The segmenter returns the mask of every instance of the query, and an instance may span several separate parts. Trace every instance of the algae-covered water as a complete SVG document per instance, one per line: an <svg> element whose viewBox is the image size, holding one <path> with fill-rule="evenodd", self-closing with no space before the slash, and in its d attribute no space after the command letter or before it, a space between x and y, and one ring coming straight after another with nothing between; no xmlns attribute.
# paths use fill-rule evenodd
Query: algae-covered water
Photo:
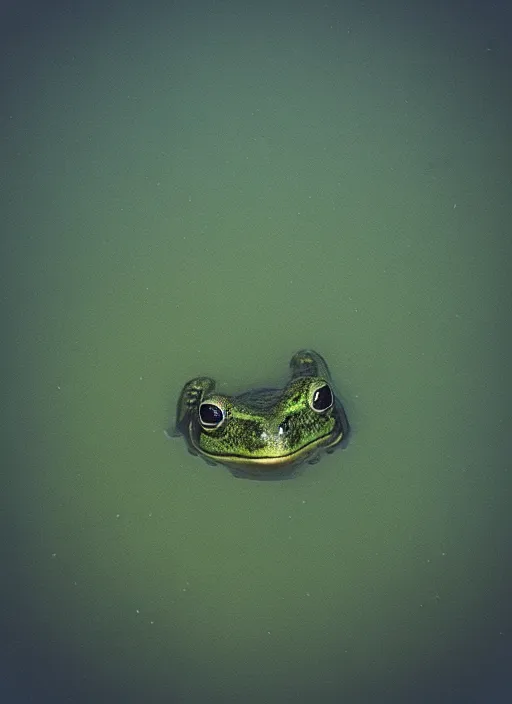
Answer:
<svg viewBox="0 0 512 704"><path fill-rule="evenodd" d="M506 9L495 4L474 15L452 3L174 3L19 3L2 9L2 213L1 260L3 400L2 636L5 702L225 703L508 702L504 670L512 652L510 594L511 409L511 54ZM307 346L325 355L353 428L349 445L287 482L244 481L189 455L183 441L165 438L183 382L196 375L212 375L227 392L284 382L290 355Z"/></svg>

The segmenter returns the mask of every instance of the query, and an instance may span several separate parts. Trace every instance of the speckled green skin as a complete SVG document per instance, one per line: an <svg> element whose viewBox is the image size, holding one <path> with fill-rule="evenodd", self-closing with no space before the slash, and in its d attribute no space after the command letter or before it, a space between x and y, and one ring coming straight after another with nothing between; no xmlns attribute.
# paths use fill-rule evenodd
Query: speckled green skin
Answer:
<svg viewBox="0 0 512 704"><path fill-rule="evenodd" d="M203 456L210 464L220 463L226 465L238 476L251 476L273 478L269 475L287 473L305 460L312 463L318 460L322 451L331 452L347 438L349 425L341 402L335 396L333 407L321 413L311 408L310 402L314 392L327 383L332 387L328 366L320 354L310 350L300 350L290 360L291 378L283 389L258 389L232 396L215 393L215 382L211 378L199 377L186 382L178 401L175 434L183 435L192 454ZM199 419L199 405L206 402L215 404L223 409L226 420L217 428L203 429Z"/></svg>

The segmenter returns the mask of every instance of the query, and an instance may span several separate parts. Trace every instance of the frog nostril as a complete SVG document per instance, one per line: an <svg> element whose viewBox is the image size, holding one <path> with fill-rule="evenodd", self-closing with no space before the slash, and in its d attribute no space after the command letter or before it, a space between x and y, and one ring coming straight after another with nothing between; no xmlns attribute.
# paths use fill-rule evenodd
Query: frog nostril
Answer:
<svg viewBox="0 0 512 704"><path fill-rule="evenodd" d="M279 426L279 427L278 431L279 435L287 434L290 430L291 426L291 416L289 415L290 416L286 416Z"/></svg>

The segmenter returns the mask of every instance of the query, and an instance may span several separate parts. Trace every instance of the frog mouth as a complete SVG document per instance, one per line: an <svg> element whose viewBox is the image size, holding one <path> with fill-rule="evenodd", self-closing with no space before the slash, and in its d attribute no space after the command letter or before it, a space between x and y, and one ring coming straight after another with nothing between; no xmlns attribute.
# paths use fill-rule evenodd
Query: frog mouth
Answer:
<svg viewBox="0 0 512 704"><path fill-rule="evenodd" d="M231 454L216 454L208 453L207 456L214 460L228 465L231 464L235 466L240 465L257 467L263 470L267 469L271 470L293 464L298 460L304 460L310 455L319 449L327 450L336 445L342 440L344 434L342 428L333 438L330 433L315 439L293 451L279 455L258 456ZM330 438L329 443L324 442Z"/></svg>

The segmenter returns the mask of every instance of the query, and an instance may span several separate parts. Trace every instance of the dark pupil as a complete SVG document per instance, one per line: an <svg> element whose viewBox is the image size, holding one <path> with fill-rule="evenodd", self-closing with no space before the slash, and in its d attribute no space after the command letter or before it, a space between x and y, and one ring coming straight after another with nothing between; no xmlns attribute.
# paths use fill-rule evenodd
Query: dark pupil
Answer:
<svg viewBox="0 0 512 704"><path fill-rule="evenodd" d="M212 427L216 426L222 422L223 418L223 413L221 409L217 405L205 403L200 406L199 412L201 423L205 426Z"/></svg>
<svg viewBox="0 0 512 704"><path fill-rule="evenodd" d="M332 392L329 386L325 385L315 391L312 402L312 406L314 410L319 411L324 411L331 407L333 403L333 397Z"/></svg>

